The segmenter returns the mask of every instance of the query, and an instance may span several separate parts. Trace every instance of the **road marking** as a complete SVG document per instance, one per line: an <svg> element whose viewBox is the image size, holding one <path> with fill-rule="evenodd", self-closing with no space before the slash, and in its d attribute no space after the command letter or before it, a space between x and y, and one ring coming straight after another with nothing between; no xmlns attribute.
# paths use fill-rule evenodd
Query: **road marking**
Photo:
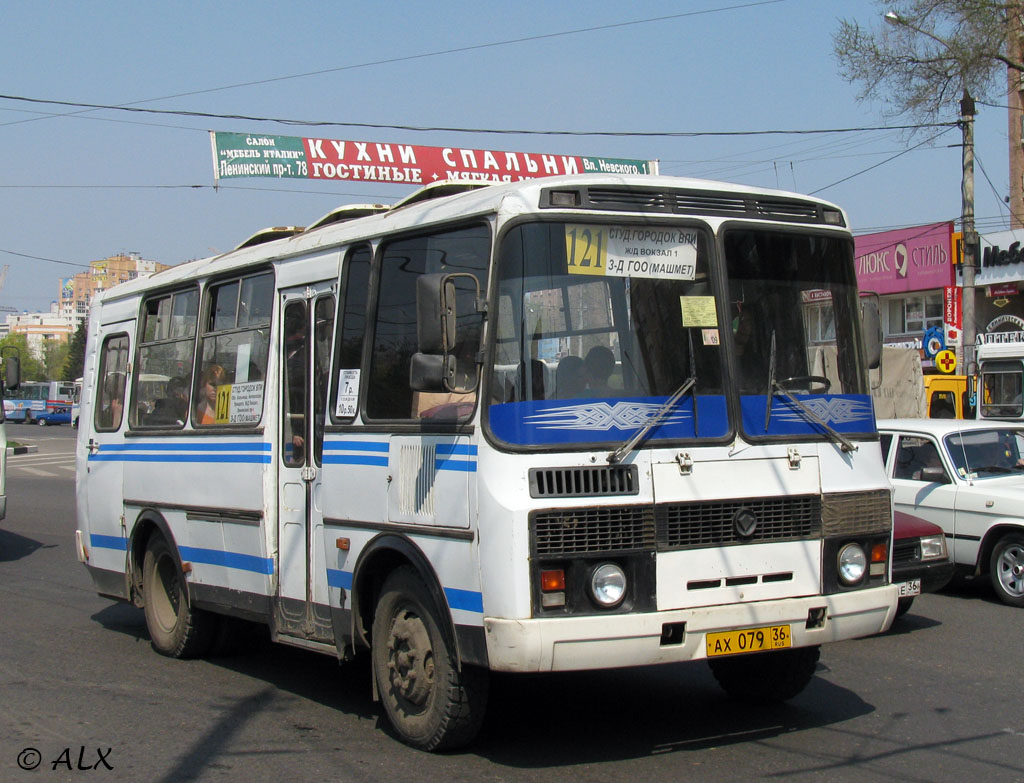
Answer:
<svg viewBox="0 0 1024 783"><path fill-rule="evenodd" d="M49 477L51 478L57 476L54 473L36 468L25 466L18 466L19 471L42 477Z"/></svg>

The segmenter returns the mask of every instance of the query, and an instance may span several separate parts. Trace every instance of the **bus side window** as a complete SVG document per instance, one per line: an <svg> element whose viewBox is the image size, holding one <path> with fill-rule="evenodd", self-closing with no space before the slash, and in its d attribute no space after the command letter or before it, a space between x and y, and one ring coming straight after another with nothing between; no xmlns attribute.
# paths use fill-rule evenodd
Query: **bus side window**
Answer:
<svg viewBox="0 0 1024 783"><path fill-rule="evenodd" d="M102 346L99 373L100 381L98 398L95 413L95 426L98 431L114 431L120 428L123 416L126 377L129 343L128 335L121 334L108 337Z"/></svg>
<svg viewBox="0 0 1024 783"><path fill-rule="evenodd" d="M344 300L338 322L338 332L336 352L335 375L333 379L333 419L349 421L356 416L358 408L358 390L364 338L366 327L366 315L371 255L369 248L361 247L349 252L344 273Z"/></svg>

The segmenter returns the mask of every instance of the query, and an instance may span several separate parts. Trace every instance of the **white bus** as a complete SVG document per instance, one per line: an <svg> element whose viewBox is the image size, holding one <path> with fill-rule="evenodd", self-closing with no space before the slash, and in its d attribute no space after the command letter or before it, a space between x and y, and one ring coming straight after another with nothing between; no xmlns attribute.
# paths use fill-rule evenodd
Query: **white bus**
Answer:
<svg viewBox="0 0 1024 783"><path fill-rule="evenodd" d="M94 303L89 326L78 447L78 552L101 594L142 605L156 652L181 658L209 653L236 617L266 623L275 640L345 658L368 649L382 709L402 741L426 750L453 747L473 739L487 701L487 672L556 672L708 659L719 682L736 696L767 701L793 697L811 680L822 644L882 632L895 616L896 587L890 584L891 496L881 459L867 379L850 233L842 210L812 198L698 180L585 175L489 186L431 198L430 188L387 210L178 266L104 292ZM811 358L805 303L819 301L829 293L839 364L830 383ZM138 380L156 374L169 379L158 387Z"/></svg>

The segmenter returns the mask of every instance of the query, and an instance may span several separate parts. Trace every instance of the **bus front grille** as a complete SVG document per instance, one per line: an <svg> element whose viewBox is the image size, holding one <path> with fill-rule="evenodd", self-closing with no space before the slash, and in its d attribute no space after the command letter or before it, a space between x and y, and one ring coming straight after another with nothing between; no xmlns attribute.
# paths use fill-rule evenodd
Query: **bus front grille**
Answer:
<svg viewBox="0 0 1024 783"><path fill-rule="evenodd" d="M743 499L725 501L658 505L656 509L658 546L665 550L714 546L744 543L757 543L818 537L821 529L821 504L818 495Z"/></svg>
<svg viewBox="0 0 1024 783"><path fill-rule="evenodd" d="M682 549L818 538L821 534L821 498L815 495L789 497L736 499L705 502L536 510L530 514L531 551L534 558L544 558L650 550L667 551Z"/></svg>

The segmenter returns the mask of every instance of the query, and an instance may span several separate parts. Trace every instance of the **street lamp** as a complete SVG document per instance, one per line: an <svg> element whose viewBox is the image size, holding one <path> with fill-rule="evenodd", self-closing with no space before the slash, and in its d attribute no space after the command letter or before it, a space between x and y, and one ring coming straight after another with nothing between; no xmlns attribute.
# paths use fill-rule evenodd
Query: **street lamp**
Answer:
<svg viewBox="0 0 1024 783"><path fill-rule="evenodd" d="M978 242L974 216L974 117L976 113L975 103L968 90L965 76L961 69L962 96L960 103L960 125L963 137L962 148L962 213L961 217L962 239L962 289L963 295L962 366L969 375L974 363L976 334L975 311L975 278ZM941 37L915 26L895 11L889 11L884 16L885 22L893 26L906 27L939 43L955 55L949 43Z"/></svg>

